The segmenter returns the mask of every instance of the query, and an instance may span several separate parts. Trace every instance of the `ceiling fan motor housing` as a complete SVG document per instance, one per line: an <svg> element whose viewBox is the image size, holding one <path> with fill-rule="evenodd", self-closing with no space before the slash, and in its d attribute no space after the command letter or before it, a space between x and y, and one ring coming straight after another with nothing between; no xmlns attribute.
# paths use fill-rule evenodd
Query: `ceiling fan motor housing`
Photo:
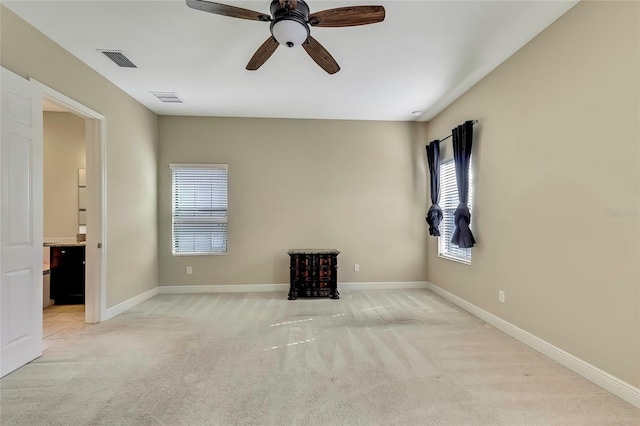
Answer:
<svg viewBox="0 0 640 426"><path fill-rule="evenodd" d="M271 14L273 18L270 27L271 33L278 43L285 46L290 47L303 44L308 39L310 32L308 24L309 8L307 4L302 0L298 0L295 5L295 9L288 9L282 7L279 0L272 0L270 8Z"/></svg>

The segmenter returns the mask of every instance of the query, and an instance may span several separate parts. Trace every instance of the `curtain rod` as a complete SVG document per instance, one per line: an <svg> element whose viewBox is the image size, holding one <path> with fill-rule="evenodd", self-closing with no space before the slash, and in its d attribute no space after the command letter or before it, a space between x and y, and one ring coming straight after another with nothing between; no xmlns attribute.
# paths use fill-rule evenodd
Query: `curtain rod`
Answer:
<svg viewBox="0 0 640 426"><path fill-rule="evenodd" d="M450 134L450 135L444 138L439 140L441 142L442 142L452 137L452 134ZM478 123L478 120L472 120L472 125L474 125Z"/></svg>

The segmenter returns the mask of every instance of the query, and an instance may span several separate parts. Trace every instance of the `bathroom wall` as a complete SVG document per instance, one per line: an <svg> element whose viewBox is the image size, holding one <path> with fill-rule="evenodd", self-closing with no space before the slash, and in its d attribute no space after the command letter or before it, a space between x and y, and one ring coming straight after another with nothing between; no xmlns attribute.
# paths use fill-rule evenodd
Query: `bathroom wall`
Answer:
<svg viewBox="0 0 640 426"><path fill-rule="evenodd" d="M75 241L78 230L78 170L86 168L85 129L84 119L67 112L43 112L44 140L44 242L58 242Z"/></svg>

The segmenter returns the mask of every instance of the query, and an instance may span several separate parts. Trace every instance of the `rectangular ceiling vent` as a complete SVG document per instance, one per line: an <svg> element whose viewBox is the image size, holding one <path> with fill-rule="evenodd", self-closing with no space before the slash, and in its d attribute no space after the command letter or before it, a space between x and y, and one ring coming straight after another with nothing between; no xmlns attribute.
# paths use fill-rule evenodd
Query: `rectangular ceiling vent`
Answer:
<svg viewBox="0 0 640 426"><path fill-rule="evenodd" d="M183 103L183 100L174 92L150 92L155 96L161 101L167 103Z"/></svg>
<svg viewBox="0 0 640 426"><path fill-rule="evenodd" d="M98 50L110 59L120 67L133 68L137 68L137 66L130 61L121 51L115 50Z"/></svg>

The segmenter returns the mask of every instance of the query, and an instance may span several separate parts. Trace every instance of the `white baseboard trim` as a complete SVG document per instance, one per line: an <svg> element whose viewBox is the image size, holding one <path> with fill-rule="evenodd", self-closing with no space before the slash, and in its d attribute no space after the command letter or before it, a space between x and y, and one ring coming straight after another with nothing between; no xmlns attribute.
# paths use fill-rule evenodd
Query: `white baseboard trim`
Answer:
<svg viewBox="0 0 640 426"><path fill-rule="evenodd" d="M514 338L555 361L634 406L640 409L640 389L604 371L534 335L470 303L463 299L427 281L427 288Z"/></svg>
<svg viewBox="0 0 640 426"><path fill-rule="evenodd" d="M188 285L182 286L178 285L170 286L159 286L159 294L186 294L209 293L237 293L260 292L268 292L281 291L286 292L289 288L289 284L244 284L240 285Z"/></svg>
<svg viewBox="0 0 640 426"><path fill-rule="evenodd" d="M383 290L406 289L416 289L418 288L427 289L427 281L416 281L414 282L365 282L343 283L338 283L338 290Z"/></svg>
<svg viewBox="0 0 640 426"><path fill-rule="evenodd" d="M159 293L158 287L156 287L114 306L110 308L106 309L102 316L102 321L108 320L143 302Z"/></svg>
<svg viewBox="0 0 640 426"><path fill-rule="evenodd" d="M207 293L231 293L254 292L276 292L274 291L288 292L289 288L289 284L245 284L241 285L200 285L182 286L178 285L172 286L159 286L159 294L184 294ZM346 283L338 283L338 290L367 290L398 289L427 288L427 282L422 281L416 282L368 282Z"/></svg>

